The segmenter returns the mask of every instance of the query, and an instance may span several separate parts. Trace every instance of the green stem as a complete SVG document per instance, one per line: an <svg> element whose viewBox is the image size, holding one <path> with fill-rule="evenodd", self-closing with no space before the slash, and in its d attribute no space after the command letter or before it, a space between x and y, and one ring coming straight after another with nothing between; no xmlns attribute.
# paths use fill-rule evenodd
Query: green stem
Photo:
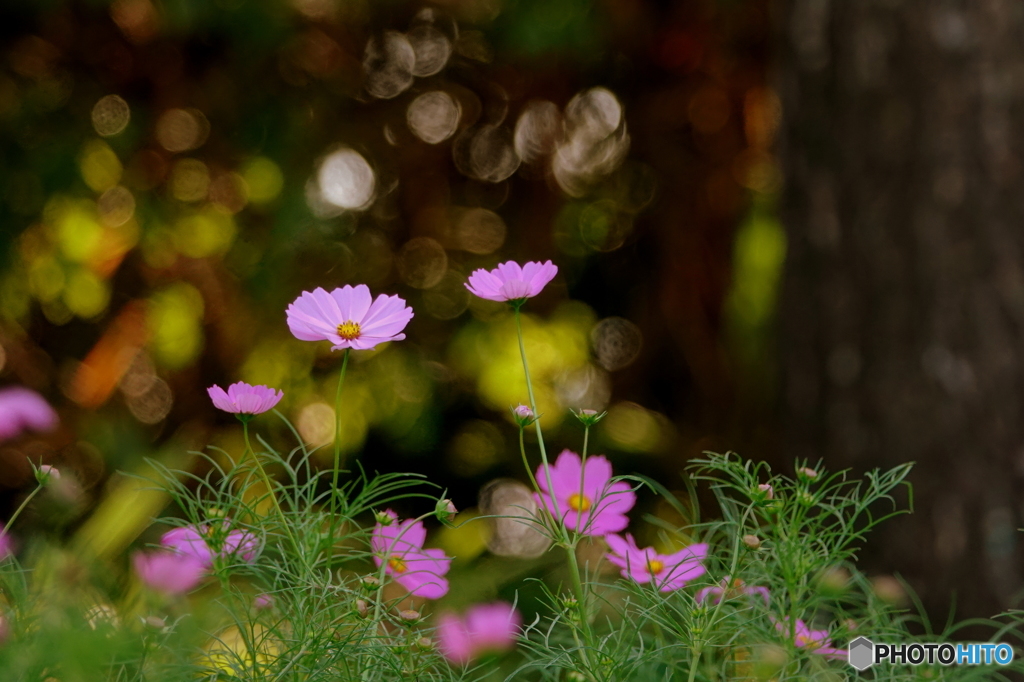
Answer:
<svg viewBox="0 0 1024 682"><path fill-rule="evenodd" d="M556 520L563 521L554 492L554 488L541 427L539 414L532 385L525 348L521 322L521 315L518 305L514 309L519 348L524 371L530 405L534 415L534 423L538 439L540 454L546 477L551 500L555 513ZM563 530L563 546L568 546L570 541L562 523L561 526Z"/></svg>
<svg viewBox="0 0 1024 682"><path fill-rule="evenodd" d="M351 348L346 348L343 356L343 360L338 382L334 407L335 417L334 452L330 508L331 516L329 528L327 548L327 557L328 571L332 569L333 554L337 517L337 510L338 484L340 469L341 431L341 395L348 364Z"/></svg>
<svg viewBox="0 0 1024 682"><path fill-rule="evenodd" d="M696 648L696 652L691 662L688 679L688 682L693 682L695 678L699 662L701 657L702 652L703 648L699 646Z"/></svg>
<svg viewBox="0 0 1024 682"><path fill-rule="evenodd" d="M283 527L294 547L298 555L302 557L302 550L298 542L293 533L280 505L274 490L272 482L262 464L260 460L251 446L248 429L248 420L242 420L243 434L246 451L245 453L251 456L266 487L271 500Z"/></svg>
<svg viewBox="0 0 1024 682"><path fill-rule="evenodd" d="M534 415L534 423L538 439L539 449L548 487L550 500L555 513L556 527L560 530L562 537L561 545L567 552L571 580L576 599L583 631L587 647L593 646L593 636L588 619L586 592L583 586L577 560L575 554L576 544L572 539L562 517L554 491L551 472L540 422L540 417L530 375L522 328L520 305L513 305L518 341L530 405ZM592 671L586 649L579 647L581 662L588 671ZM523 454L525 464L525 448Z"/></svg>
<svg viewBox="0 0 1024 682"><path fill-rule="evenodd" d="M39 492L44 486L41 484L37 484L37 486L25 499L8 520L5 527L0 533L1 534L5 533L13 526L14 522L30 502Z"/></svg>

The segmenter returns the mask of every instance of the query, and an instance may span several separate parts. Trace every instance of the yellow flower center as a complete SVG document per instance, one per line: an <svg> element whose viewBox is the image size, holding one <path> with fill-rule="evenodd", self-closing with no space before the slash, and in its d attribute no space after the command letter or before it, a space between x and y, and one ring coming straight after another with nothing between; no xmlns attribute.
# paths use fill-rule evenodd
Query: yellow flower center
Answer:
<svg viewBox="0 0 1024 682"><path fill-rule="evenodd" d="M350 341L359 337L361 330L359 323L349 320L338 325L337 330L338 335L342 338Z"/></svg>
<svg viewBox="0 0 1024 682"><path fill-rule="evenodd" d="M392 570L398 573L404 573L407 569L406 564L397 556L393 555L388 561L388 565L392 568Z"/></svg>
<svg viewBox="0 0 1024 682"><path fill-rule="evenodd" d="M648 563L649 572L653 575L657 575L661 573L664 569L664 563L659 560L650 560Z"/></svg>
<svg viewBox="0 0 1024 682"><path fill-rule="evenodd" d="M586 496L579 494L573 494L568 498L568 503L571 509L580 512L586 512L592 505L591 500Z"/></svg>

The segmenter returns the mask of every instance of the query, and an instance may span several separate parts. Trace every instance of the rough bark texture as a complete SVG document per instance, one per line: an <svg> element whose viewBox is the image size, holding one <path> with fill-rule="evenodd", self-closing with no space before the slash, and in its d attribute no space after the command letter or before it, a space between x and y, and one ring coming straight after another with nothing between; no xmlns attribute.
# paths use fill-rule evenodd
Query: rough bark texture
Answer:
<svg viewBox="0 0 1024 682"><path fill-rule="evenodd" d="M1012 0L782 0L778 8L782 53L780 89L785 115L782 150L787 180L783 210L789 241L783 317L785 393L789 454L860 470L912 460L916 512L875 532L866 553L873 569L900 572L917 589L934 616L944 618L955 590L958 616L990 615L1011 605L1022 584L1024 565L1018 528L1024 526L1024 214L1024 2Z"/></svg>

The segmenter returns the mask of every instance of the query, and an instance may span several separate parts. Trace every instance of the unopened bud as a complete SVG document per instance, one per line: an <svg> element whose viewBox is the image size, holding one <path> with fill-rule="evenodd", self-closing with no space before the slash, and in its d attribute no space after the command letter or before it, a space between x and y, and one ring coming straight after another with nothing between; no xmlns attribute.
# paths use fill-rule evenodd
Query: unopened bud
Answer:
<svg viewBox="0 0 1024 682"><path fill-rule="evenodd" d="M435 506L435 515L445 526L454 527L454 519L458 511L450 499L439 499Z"/></svg>
<svg viewBox="0 0 1024 682"><path fill-rule="evenodd" d="M431 639L427 637L422 637L416 640L415 644L418 649L425 652L433 649L433 643Z"/></svg>
<svg viewBox="0 0 1024 682"><path fill-rule="evenodd" d="M762 543L760 539L756 535L749 534L742 536L742 541L749 549L756 550L760 548Z"/></svg>
<svg viewBox="0 0 1024 682"><path fill-rule="evenodd" d="M759 484L753 494L753 498L757 501L763 502L773 500L774 498L774 488L769 484L765 483L763 484Z"/></svg>
<svg viewBox="0 0 1024 682"><path fill-rule="evenodd" d="M800 492L797 498L800 503L806 506L811 506L815 503L815 499L813 495L805 490Z"/></svg>
<svg viewBox="0 0 1024 682"><path fill-rule="evenodd" d="M361 578L362 587L369 591L373 591L379 589L381 585L380 581L378 577L374 575L366 575Z"/></svg>
<svg viewBox="0 0 1024 682"><path fill-rule="evenodd" d="M799 477L809 481L815 481L819 476L818 472L814 469L807 467L801 467L796 471Z"/></svg>
<svg viewBox="0 0 1024 682"><path fill-rule="evenodd" d="M420 612L410 609L399 611L399 618L406 624L410 625L414 624L420 620L421 616Z"/></svg>
<svg viewBox="0 0 1024 682"><path fill-rule="evenodd" d="M388 509L384 511L375 511L374 516L377 523L382 526L391 526L396 520L396 515Z"/></svg>
<svg viewBox="0 0 1024 682"><path fill-rule="evenodd" d="M369 605L367 601L362 599L357 599L355 602L354 610L356 614L361 618L366 618L369 613Z"/></svg>
<svg viewBox="0 0 1024 682"><path fill-rule="evenodd" d="M584 427L589 427L593 426L602 420L607 414L607 412L600 412L590 409L581 409L572 413Z"/></svg>
<svg viewBox="0 0 1024 682"><path fill-rule="evenodd" d="M521 428L524 428L532 423L536 420L536 416L532 409L527 405L519 404L518 406L510 408L512 413L513 419Z"/></svg>
<svg viewBox="0 0 1024 682"><path fill-rule="evenodd" d="M37 482L41 485L46 485L49 481L58 481L61 477L60 471L55 467L45 464L38 467L36 471L36 476Z"/></svg>
<svg viewBox="0 0 1024 682"><path fill-rule="evenodd" d="M257 610L266 610L272 608L274 605L275 601L273 596L269 594L264 593L255 597L253 601L253 607Z"/></svg>

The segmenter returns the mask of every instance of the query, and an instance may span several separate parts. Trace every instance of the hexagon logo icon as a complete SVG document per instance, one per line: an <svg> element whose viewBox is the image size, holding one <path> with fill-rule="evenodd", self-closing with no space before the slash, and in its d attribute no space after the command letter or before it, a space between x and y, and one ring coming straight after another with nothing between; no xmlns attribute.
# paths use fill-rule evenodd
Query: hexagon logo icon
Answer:
<svg viewBox="0 0 1024 682"><path fill-rule="evenodd" d="M850 642L848 648L848 660L850 665L859 671L865 670L873 665L873 656L874 646L873 642L862 636Z"/></svg>

